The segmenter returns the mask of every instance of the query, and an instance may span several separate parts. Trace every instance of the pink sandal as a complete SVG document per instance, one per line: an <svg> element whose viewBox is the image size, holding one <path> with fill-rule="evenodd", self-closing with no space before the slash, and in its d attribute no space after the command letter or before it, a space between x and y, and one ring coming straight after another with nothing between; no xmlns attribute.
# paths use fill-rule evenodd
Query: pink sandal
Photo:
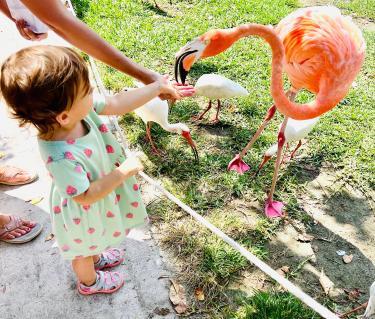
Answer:
<svg viewBox="0 0 375 319"><path fill-rule="evenodd" d="M82 283L78 282L77 287L79 293L83 295L88 295L102 293L109 294L114 292L120 289L124 285L124 281L123 277L119 272L97 271L97 278L95 282L92 286L87 286Z"/></svg>
<svg viewBox="0 0 375 319"><path fill-rule="evenodd" d="M16 244L20 244L25 243L30 241L39 235L42 230L42 226L38 223L35 224L31 226L32 225L25 225L23 220L20 218L16 216L8 216L10 217L10 221L6 224L1 227L0 228L0 241L3 241L9 243ZM12 235L16 237L12 239L7 238L9 233L21 227L21 226L25 226L29 228L29 230L24 234L17 237L14 235Z"/></svg>
<svg viewBox="0 0 375 319"><path fill-rule="evenodd" d="M99 257L99 260L95 263L94 264L95 270L101 270L105 268L115 267L124 261L123 255L123 251L119 249L115 248L110 248L102 253Z"/></svg>
<svg viewBox="0 0 375 319"><path fill-rule="evenodd" d="M9 166L7 165L5 166L1 166L0 169L0 184L2 184L10 186L23 185L28 184L36 180L38 176L37 174L31 174L25 170L13 166Z"/></svg>

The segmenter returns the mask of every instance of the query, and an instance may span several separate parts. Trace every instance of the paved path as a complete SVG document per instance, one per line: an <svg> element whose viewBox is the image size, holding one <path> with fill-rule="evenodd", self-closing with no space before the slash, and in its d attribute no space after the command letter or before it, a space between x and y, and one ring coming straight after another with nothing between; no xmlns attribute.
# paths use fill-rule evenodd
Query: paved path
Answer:
<svg viewBox="0 0 375 319"><path fill-rule="evenodd" d="M168 279L159 279L159 277L171 275L160 255L159 250L146 229L133 231L123 245L126 251L126 262L117 269L125 274L126 282L124 288L112 295L81 296L76 292L74 276L69 263L63 260L53 242L44 240L51 233L48 211L48 194L50 183L38 153L35 132L30 129L20 129L15 121L7 116L5 107L0 103L0 152L4 152L8 155L0 160L0 165L7 163L37 171L40 179L32 184L19 187L10 187L0 186L0 213L13 214L39 221L45 226L42 234L32 242L21 245L12 245L0 242L0 319L15 318L119 318L139 319L154 318L161 318L153 312L155 308L169 308L172 313L162 318L175 318L168 299ZM21 38L13 24L1 15L0 20L0 61L21 48L34 44ZM47 40L42 41L43 44L67 45L64 41L51 32ZM43 196L42 201L36 206L30 204L25 201Z"/></svg>

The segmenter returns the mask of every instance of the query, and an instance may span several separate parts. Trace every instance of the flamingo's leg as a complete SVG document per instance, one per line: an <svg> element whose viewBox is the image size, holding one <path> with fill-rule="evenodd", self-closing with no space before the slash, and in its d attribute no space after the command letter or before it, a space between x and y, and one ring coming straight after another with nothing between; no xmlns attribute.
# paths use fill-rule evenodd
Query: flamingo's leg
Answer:
<svg viewBox="0 0 375 319"><path fill-rule="evenodd" d="M249 170L250 168L242 159L250 148L251 148L254 143L267 125L270 120L274 117L276 111L276 107L274 104L268 111L266 116L263 122L255 134L243 150L232 159L229 163L227 169L229 170L233 170L239 173L240 174L242 174Z"/></svg>
<svg viewBox="0 0 375 319"><path fill-rule="evenodd" d="M218 118L221 107L221 103L219 99L217 101L217 109L216 116L211 120L211 124L217 124L219 122L219 118Z"/></svg>
<svg viewBox="0 0 375 319"><path fill-rule="evenodd" d="M258 138L270 121L274 116L276 111L276 105L272 105L269 109L265 118L260 126L252 138L242 151L239 153L240 158L244 157L249 149L251 148L254 143Z"/></svg>
<svg viewBox="0 0 375 319"><path fill-rule="evenodd" d="M266 203L265 209L265 213L267 217L279 217L283 216L282 208L285 205L281 202L273 201L273 197L277 179L282 157L282 153L283 147L285 143L285 136L284 132L288 121L288 117L285 117L279 132L278 137L278 147L277 156L273 178L271 188Z"/></svg>
<svg viewBox="0 0 375 319"><path fill-rule="evenodd" d="M292 160L294 157L297 150L301 147L302 143L302 141L300 140L297 145L295 149L293 151L290 156L290 160Z"/></svg>
<svg viewBox="0 0 375 319"><path fill-rule="evenodd" d="M160 151L158 150L153 141L151 134L151 130L152 122L148 122L146 125L146 133L152 148L153 153L157 155L161 155Z"/></svg>
<svg viewBox="0 0 375 319"><path fill-rule="evenodd" d="M197 116L193 116L192 119L194 121L200 121L203 117L212 107L212 102L210 99L209 102L208 106L201 114Z"/></svg>

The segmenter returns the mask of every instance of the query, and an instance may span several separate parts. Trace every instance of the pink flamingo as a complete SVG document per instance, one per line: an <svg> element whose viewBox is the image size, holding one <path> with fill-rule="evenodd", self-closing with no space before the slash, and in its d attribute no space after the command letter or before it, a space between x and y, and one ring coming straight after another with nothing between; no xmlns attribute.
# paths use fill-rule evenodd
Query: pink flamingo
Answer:
<svg viewBox="0 0 375 319"><path fill-rule="evenodd" d="M283 202L273 201L273 196L282 155L282 149L285 142L284 132L288 119L305 120L317 117L327 112L337 105L347 94L364 61L365 51L365 43L360 30L348 17L344 17L337 8L329 6L302 8L284 18L275 28L256 24L246 24L234 28L210 30L187 44L176 54L175 75L177 81L179 76L183 84L189 71L194 63L200 59L214 56L224 51L241 38L256 35L261 37L268 42L272 50L271 94L275 103L269 110L263 122L244 150L236 156L228 165L228 169L242 173L250 168L242 159L246 153L273 117L277 108L285 117L278 134L278 149L271 189L267 198L265 208L265 214L269 217L282 216ZM316 99L306 104L294 103L294 98L298 91L304 88L316 94ZM291 89L286 93L283 91L282 69L287 73L292 85Z"/></svg>

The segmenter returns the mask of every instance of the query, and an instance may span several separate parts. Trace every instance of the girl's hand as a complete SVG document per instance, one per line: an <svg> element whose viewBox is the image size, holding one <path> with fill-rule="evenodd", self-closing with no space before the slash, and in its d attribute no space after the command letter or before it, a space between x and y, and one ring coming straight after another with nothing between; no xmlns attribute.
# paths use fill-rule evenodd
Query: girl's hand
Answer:
<svg viewBox="0 0 375 319"><path fill-rule="evenodd" d="M184 97L192 96L195 92L195 90L193 86L187 84L185 85L170 81L168 75L164 75L164 76L159 77L157 81L156 81L159 85L160 93L159 97L163 100L167 99L171 100L175 100L180 99Z"/></svg>
<svg viewBox="0 0 375 319"><path fill-rule="evenodd" d="M144 167L138 157L134 156L129 156L119 167L119 168L124 175L126 175L130 177L136 175L138 172L143 171Z"/></svg>

